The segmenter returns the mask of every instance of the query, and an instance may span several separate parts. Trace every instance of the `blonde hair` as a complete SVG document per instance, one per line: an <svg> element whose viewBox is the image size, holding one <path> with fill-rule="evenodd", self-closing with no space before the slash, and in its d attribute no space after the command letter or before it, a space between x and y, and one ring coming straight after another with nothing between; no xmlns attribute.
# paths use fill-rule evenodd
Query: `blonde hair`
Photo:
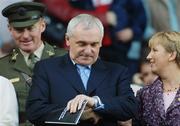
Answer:
<svg viewBox="0 0 180 126"><path fill-rule="evenodd" d="M176 58L175 60L179 67L180 67L180 32L170 31L166 32L159 32L152 36L150 40L149 41L149 47L151 47L156 44L159 44L163 46L167 52L171 53L172 52L176 52L177 54Z"/></svg>

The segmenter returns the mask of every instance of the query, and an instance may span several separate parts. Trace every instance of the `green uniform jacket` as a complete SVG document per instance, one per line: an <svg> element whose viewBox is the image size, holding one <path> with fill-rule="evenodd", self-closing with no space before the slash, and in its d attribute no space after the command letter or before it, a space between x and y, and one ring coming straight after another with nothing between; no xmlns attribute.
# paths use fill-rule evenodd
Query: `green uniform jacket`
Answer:
<svg viewBox="0 0 180 126"><path fill-rule="evenodd" d="M31 83L28 82L31 82L32 73L32 69L31 71L26 64L24 58L19 49L16 48L8 55L2 58L0 58L0 75L1 75L9 79L13 84L15 88L17 94L19 105L19 109L20 115L25 115L25 106L26 100L29 90ZM41 60L44 59L52 57L64 55L66 52L66 50L57 48L58 47L54 47L46 43L45 44L45 45L41 59ZM21 119L24 116L20 116L20 120L20 121L25 119Z"/></svg>

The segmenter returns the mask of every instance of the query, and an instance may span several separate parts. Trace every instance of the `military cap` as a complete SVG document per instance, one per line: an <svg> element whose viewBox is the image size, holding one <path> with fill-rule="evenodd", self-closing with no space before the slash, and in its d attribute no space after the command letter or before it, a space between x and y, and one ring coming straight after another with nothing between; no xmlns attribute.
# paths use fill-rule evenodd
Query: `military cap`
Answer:
<svg viewBox="0 0 180 126"><path fill-rule="evenodd" d="M40 3L34 2L16 2L18 3L14 3L8 6L2 10L2 15L8 18L9 23L14 27L27 27L32 25L36 23L40 18L41 17L42 17L44 13L46 8L45 9L45 5Z"/></svg>

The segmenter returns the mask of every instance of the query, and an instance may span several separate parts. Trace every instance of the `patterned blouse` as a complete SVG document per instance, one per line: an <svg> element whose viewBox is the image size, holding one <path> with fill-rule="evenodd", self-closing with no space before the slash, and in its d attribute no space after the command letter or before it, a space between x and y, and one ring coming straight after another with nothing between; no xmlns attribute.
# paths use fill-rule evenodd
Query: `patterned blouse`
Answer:
<svg viewBox="0 0 180 126"><path fill-rule="evenodd" d="M165 111L163 96L163 87L162 82L160 78L158 78L153 82L154 83L143 88L137 93L137 97L140 103L139 110L139 115L138 115L141 125L146 126L180 126L180 88L177 92L175 97L172 102L168 108L166 112Z"/></svg>

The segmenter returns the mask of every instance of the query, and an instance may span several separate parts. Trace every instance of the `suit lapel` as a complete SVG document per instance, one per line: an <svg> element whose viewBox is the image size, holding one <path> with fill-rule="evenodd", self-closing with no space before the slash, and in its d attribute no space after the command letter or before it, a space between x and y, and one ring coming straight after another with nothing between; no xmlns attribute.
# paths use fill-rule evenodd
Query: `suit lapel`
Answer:
<svg viewBox="0 0 180 126"><path fill-rule="evenodd" d="M73 88L79 92L79 93L84 94L86 93L84 86L78 73L75 65L73 64L68 55L70 54L68 54L63 57L64 58L62 62L60 62L60 65L59 65L61 73L65 79L70 83L68 84L71 84Z"/></svg>
<svg viewBox="0 0 180 126"><path fill-rule="evenodd" d="M154 86L154 92L157 92L155 93L156 95L154 97L155 107L153 107L157 110L155 111L158 112L161 118L165 119L165 113L164 104L163 95L163 91L162 82L160 80L156 80L158 81L156 82L157 84L155 88Z"/></svg>
<svg viewBox="0 0 180 126"><path fill-rule="evenodd" d="M92 65L90 77L88 81L87 88L87 92L89 96L99 85L100 85L102 80L107 76L108 72L106 68L102 62L103 61L97 60L97 62L93 65Z"/></svg>

